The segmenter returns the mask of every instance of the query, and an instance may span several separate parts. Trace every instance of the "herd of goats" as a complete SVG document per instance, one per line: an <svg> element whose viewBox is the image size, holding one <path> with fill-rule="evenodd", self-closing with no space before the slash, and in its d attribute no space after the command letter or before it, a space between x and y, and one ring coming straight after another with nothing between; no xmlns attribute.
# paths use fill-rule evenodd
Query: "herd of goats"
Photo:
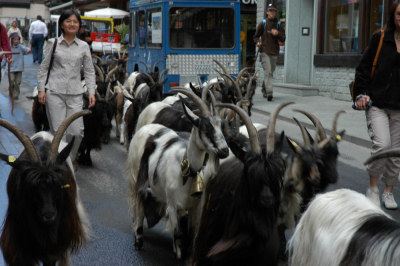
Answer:
<svg viewBox="0 0 400 266"><path fill-rule="evenodd" d="M33 99L32 117L37 133L30 138L10 122L0 118L0 125L14 134L25 147L17 158L1 153L0 158L12 167L7 183L9 202L0 240L0 245L6 263L10 265L36 265L41 262L45 265L70 265L70 252L77 252L90 236L90 222L79 197L78 188L69 154L74 140L66 144L62 139L69 124L82 115L84 120L84 136L79 151L79 164L92 165L90 152L109 142L114 118L118 141L127 147L127 174L131 187L130 206L133 216L134 247L138 250L144 248L144 218L149 229L162 219L166 219L166 230L171 234L177 259L184 259L191 265L276 265L282 260L294 265L400 265L400 225L363 195L347 189L324 192L329 185L337 182L338 143L345 131L337 132L337 120L342 111L335 113L331 136L328 136L317 117L304 110L293 110L308 117L315 126L315 137L294 117L303 137L303 143L296 142L288 134L274 132L279 111L294 102L281 103L271 114L267 125L251 123L252 100L256 87L257 72L250 68L245 68L235 77L222 64L216 61L218 77L204 83L172 88L170 96L163 95L164 76L168 70L160 72L156 62L152 68L142 62L147 71L126 74L127 59L124 54L110 60L95 57L94 64L96 72L96 106L77 113L66 119L54 135L49 133L45 107ZM400 156L400 151L392 150L371 157L367 162L388 157ZM287 242L284 230L295 228L293 236Z"/></svg>

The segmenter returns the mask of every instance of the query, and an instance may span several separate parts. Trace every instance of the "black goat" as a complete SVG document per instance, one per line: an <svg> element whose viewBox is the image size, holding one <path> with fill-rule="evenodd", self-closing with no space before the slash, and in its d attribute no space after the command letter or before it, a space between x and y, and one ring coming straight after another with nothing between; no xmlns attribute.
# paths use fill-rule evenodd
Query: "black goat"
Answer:
<svg viewBox="0 0 400 266"><path fill-rule="evenodd" d="M112 127L111 121L114 115L115 108L114 106L115 104L114 99L118 94L113 94L110 98L108 93L106 97L102 97L96 92L96 103L94 107L90 108L92 114L84 117L84 136L80 145L78 152L78 163L82 165L86 165L91 166L92 162L90 155L91 149L101 149L101 143L108 143L110 139L110 134ZM85 92L84 97L84 108L86 108L89 104L88 96Z"/></svg>
<svg viewBox="0 0 400 266"><path fill-rule="evenodd" d="M275 151L275 122L280 109L284 107L286 103L279 106L271 116L267 139L267 150L264 154L259 143L258 134L250 119L243 110L236 106L224 104L218 106L232 108L241 116L247 128L251 145L251 150L246 151L234 141L228 139L228 143L236 158L221 164L220 169L216 177L209 181L203 196L205 200L201 217L200 226L195 240L193 261L193 265L275 265L278 259L279 241L277 221L280 202L282 184L285 167L278 150Z"/></svg>
<svg viewBox="0 0 400 266"><path fill-rule="evenodd" d="M43 104L39 103L37 94L36 92L36 96L25 96L29 99L33 100L32 105L31 117L35 127L35 132L44 131L49 131L49 128L50 129L46 111L46 106Z"/></svg>
<svg viewBox="0 0 400 266"><path fill-rule="evenodd" d="M89 111L81 111L66 119L59 128L54 137L48 132L40 132L34 135L31 139L15 126L6 120L0 119L0 126L7 128L20 140L25 148L17 159L1 153L0 158L12 167L7 183L7 190L9 203L0 240L0 244L6 263L10 265L36 265L41 261L45 265L56 265L57 260L64 265L70 263L70 251L77 251L86 242L89 225L88 219L79 198L78 190L69 155L74 139L67 145L60 140L70 123L80 116L90 113Z"/></svg>

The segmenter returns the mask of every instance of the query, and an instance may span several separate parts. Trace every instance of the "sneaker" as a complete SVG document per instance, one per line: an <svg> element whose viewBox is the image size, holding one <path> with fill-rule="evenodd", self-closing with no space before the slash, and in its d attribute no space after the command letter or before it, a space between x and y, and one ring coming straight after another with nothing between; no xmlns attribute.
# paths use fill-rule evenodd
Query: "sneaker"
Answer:
<svg viewBox="0 0 400 266"><path fill-rule="evenodd" d="M386 209L397 209L398 206L395 200L394 199L393 194L390 192L384 192L382 195L382 202Z"/></svg>
<svg viewBox="0 0 400 266"><path fill-rule="evenodd" d="M272 101L273 97L274 96L269 95L267 99L268 101Z"/></svg>
<svg viewBox="0 0 400 266"><path fill-rule="evenodd" d="M368 188L367 192L366 193L366 197L369 199L379 207L380 207L379 191L377 187L371 187L373 188Z"/></svg>

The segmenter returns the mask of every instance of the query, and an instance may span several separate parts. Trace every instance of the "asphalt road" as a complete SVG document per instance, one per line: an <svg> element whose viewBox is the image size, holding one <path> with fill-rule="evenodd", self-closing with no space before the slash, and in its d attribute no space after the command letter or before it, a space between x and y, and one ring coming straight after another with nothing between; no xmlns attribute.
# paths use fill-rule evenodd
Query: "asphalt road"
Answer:
<svg viewBox="0 0 400 266"><path fill-rule="evenodd" d="M145 230L144 248L138 253L134 248L134 239L131 228L132 219L129 211L128 200L130 193L127 177L125 173L126 153L126 147L120 145L115 137L115 127L113 128L111 142L98 151L92 151L93 167L80 167L77 173L77 182L80 188L80 196L87 211L92 225L92 237L85 247L72 256L72 265L181 265L185 264L177 261L172 250L172 239L164 230L163 222L149 230ZM363 163L369 156L369 149L342 140L339 144L340 155L338 164L339 178L338 183L330 186L327 190L333 190L339 188L349 188L365 194L368 183L368 178ZM34 134L33 125L30 119L31 102L24 97L31 94L31 90L23 90L17 103L15 114L18 119L18 125L29 135ZM5 184L10 168L3 163L0 163L0 218L2 222L7 206L7 197L5 193ZM301 136L299 128L293 123L277 120L277 131L283 130L290 136L301 143ZM268 117L260 113L253 112L252 121L267 124ZM25 74L25 85L35 84L35 72ZM396 220L400 219L400 210L388 211ZM399 203L399 190L396 186L394 193L396 199ZM0 103L7 94L3 87L0 97ZM4 265L2 258L0 258L0 265ZM341 130L339 121L338 130ZM384 186L380 185L381 192Z"/></svg>

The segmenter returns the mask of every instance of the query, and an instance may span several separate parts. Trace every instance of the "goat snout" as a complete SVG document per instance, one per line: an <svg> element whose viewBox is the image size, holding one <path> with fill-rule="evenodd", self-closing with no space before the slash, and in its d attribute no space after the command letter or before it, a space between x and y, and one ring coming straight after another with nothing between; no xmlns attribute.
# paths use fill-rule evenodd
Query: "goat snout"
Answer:
<svg viewBox="0 0 400 266"><path fill-rule="evenodd" d="M221 159L226 158L229 154L229 149L230 148L227 147L217 150L217 156Z"/></svg>
<svg viewBox="0 0 400 266"><path fill-rule="evenodd" d="M50 224L54 222L56 217L57 212L55 211L48 211L46 212L42 212L41 216L42 220L45 224Z"/></svg>

